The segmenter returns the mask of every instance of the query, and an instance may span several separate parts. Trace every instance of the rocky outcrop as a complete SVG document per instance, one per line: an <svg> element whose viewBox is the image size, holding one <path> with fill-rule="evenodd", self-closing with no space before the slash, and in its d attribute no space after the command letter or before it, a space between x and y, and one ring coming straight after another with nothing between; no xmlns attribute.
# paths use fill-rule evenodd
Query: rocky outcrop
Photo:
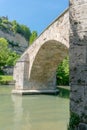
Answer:
<svg viewBox="0 0 87 130"><path fill-rule="evenodd" d="M28 41L25 39L26 38L17 33L13 33L12 31L8 33L4 31L0 30L0 37L2 37L8 40L9 44L9 46L12 50L17 52L18 54L22 54L28 46Z"/></svg>

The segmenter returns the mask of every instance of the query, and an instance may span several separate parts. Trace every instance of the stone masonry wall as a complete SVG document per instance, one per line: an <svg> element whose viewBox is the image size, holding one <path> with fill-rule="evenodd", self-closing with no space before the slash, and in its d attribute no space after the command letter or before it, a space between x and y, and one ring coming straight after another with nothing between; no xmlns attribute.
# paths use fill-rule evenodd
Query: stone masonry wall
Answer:
<svg viewBox="0 0 87 130"><path fill-rule="evenodd" d="M70 0L70 9L69 13L70 23L70 48L69 52L70 58L70 85L71 87L70 102L71 119L70 119L71 121L74 115L74 118L78 119L77 124L74 122L69 125L71 126L73 130L87 130L86 125L82 123L87 123L87 0ZM74 120L75 122L75 119Z"/></svg>

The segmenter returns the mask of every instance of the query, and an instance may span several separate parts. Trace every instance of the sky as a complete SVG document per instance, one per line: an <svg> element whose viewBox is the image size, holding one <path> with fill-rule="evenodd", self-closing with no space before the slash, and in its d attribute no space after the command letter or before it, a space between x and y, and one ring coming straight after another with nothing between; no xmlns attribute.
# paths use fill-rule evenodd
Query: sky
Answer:
<svg viewBox="0 0 87 130"><path fill-rule="evenodd" d="M18 23L23 24L29 27L31 31L36 30L38 33L39 34L55 19L66 9L68 8L68 1L70 0L0 0L0 16L8 16L9 20L14 21L12 20L16 20Z"/></svg>

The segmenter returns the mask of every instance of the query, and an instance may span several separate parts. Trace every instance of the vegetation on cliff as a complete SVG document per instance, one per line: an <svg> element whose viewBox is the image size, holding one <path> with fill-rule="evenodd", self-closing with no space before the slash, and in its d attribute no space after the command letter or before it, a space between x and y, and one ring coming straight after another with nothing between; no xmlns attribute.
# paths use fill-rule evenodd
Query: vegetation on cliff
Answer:
<svg viewBox="0 0 87 130"><path fill-rule="evenodd" d="M9 33L9 35L12 31L15 35L15 33L18 33L26 38L26 40L30 40L29 39L31 35L31 31L30 30L27 26L18 24L16 20L15 20L11 22L9 21L7 17L1 17L0 20L0 30L1 30L6 33Z"/></svg>
<svg viewBox="0 0 87 130"><path fill-rule="evenodd" d="M31 32L30 28L25 25L21 24L20 24L15 20L11 22L12 21L9 21L8 17L0 17L0 30L1 30L6 33L11 34L12 33L16 34L17 33L24 37L25 37L26 40L30 42L30 38L31 36L33 40L31 40L31 42L34 41L34 40L37 36L37 32L35 31Z"/></svg>

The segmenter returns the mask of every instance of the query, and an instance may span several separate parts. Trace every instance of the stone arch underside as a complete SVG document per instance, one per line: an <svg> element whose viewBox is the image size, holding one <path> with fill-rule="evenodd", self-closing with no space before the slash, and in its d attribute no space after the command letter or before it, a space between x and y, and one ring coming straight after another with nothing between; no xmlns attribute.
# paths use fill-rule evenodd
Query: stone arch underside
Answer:
<svg viewBox="0 0 87 130"><path fill-rule="evenodd" d="M42 89L40 90L44 89L46 90L47 89L55 89L56 87L56 72L58 65L68 54L68 48L63 44L57 41L53 40L50 40L48 41L42 45L37 54L33 63L32 68L30 74L29 85L30 83L30 89L38 89L36 90Z"/></svg>

